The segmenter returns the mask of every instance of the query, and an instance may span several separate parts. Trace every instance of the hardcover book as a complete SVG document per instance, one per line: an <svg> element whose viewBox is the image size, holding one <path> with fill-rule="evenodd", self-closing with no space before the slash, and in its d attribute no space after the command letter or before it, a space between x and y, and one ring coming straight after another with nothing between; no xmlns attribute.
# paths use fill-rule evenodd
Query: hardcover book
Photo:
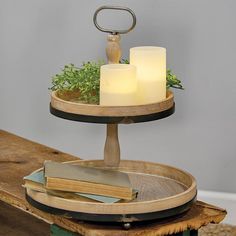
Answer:
<svg viewBox="0 0 236 236"><path fill-rule="evenodd" d="M23 187L31 189L37 191L42 192L46 192L49 194L56 196L65 198L78 200L92 202L112 203L120 202L122 199L104 196L91 194L87 194L75 192L76 193L61 191L46 190L44 186L45 185L44 172L42 171L38 171L24 177L24 183Z"/></svg>
<svg viewBox="0 0 236 236"><path fill-rule="evenodd" d="M52 190L58 190L70 192L77 192L107 196L123 199L130 200L134 199L134 194L132 189L128 175L125 173L117 171L82 166L69 164L59 163L51 161L46 161L44 166L45 182L45 188Z"/></svg>

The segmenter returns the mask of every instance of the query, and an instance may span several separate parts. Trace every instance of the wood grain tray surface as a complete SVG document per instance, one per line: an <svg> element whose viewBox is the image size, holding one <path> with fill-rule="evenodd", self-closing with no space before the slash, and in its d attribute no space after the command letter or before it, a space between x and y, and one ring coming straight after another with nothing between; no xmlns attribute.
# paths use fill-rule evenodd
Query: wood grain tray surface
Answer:
<svg viewBox="0 0 236 236"><path fill-rule="evenodd" d="M30 190L27 190L27 195L34 200L42 204L53 208L65 210L71 212L75 212L91 214L110 215L121 215L118 221L125 221L129 220L131 221L142 220L142 217L134 217L138 214L157 213L152 216L149 215L149 219L166 217L175 215L187 210L193 204L197 191L196 182L193 176L186 172L176 168L160 164L142 161L136 161L122 160L119 165L118 169L128 174L133 188L139 191L137 199L130 202L110 204L106 203L88 202L70 199L67 199ZM79 160L77 161L73 161L72 164L79 165L94 166L92 167L104 168L104 164L102 160L95 160L83 161ZM170 210L172 209L176 209L168 214L164 214L166 210ZM160 215L156 214L161 211ZM98 217L96 221L100 221Z"/></svg>
<svg viewBox="0 0 236 236"><path fill-rule="evenodd" d="M90 104L84 104L79 102L75 102L75 97L79 95L72 92L68 92L60 93L57 91L51 92L50 112L54 115L62 118L77 121L93 123L121 123L125 124L134 123L145 122L164 118L169 116L174 113L175 108L174 99L174 94L170 91L167 92L167 96L165 100L155 103L142 105L126 106L105 106Z"/></svg>

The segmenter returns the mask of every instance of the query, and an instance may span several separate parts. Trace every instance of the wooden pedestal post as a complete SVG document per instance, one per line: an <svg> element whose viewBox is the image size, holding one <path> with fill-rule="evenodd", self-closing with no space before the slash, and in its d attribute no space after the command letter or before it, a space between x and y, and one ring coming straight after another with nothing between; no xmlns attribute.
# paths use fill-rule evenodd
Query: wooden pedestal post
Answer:
<svg viewBox="0 0 236 236"><path fill-rule="evenodd" d="M120 160L120 148L118 136L118 124L107 124L107 133L105 145L104 150L104 161L105 165L111 167L115 167L119 166ZM110 64L118 64L120 60L121 55L120 40L120 35L118 34L109 34L107 38L108 43L106 49L106 53L109 65Z"/></svg>
<svg viewBox="0 0 236 236"><path fill-rule="evenodd" d="M115 167L119 166L120 160L120 149L118 137L118 124L107 124L107 133L104 151L104 159L105 165L111 167Z"/></svg>
<svg viewBox="0 0 236 236"><path fill-rule="evenodd" d="M122 51L121 53L120 42L120 35L118 34L109 34L107 37L107 41L106 54L108 61L109 64L118 64L120 60Z"/></svg>

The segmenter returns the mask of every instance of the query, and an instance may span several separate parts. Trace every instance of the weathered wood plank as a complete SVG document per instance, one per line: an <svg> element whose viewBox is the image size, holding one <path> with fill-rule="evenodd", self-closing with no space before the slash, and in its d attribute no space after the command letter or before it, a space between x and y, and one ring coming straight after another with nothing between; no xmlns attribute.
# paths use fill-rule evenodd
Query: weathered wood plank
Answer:
<svg viewBox="0 0 236 236"><path fill-rule="evenodd" d="M21 187L23 182L23 177L31 173L34 169L40 168L45 160L66 161L75 160L76 158L67 154L58 151L36 143L22 138L4 131L0 130L0 189L1 195L7 193L11 195L11 198L14 198L24 203L24 189Z"/></svg>
<svg viewBox="0 0 236 236"><path fill-rule="evenodd" d="M0 202L0 236L49 236L50 234L50 225L48 224L43 221L31 216L25 212L22 211L5 203L1 201Z"/></svg>
<svg viewBox="0 0 236 236"><path fill-rule="evenodd" d="M21 186L22 184L22 178L36 169L40 168L45 160L64 161L76 160L76 157L69 155L25 139L19 137L4 131L0 131L0 200L24 210L33 215L46 221L57 225L70 231L79 233L86 236L132 236L150 236L163 235L181 232L188 229L196 229L211 222L219 223L225 217L226 213L223 209L218 208L198 201L186 214L172 220L165 220L140 224L134 224L131 230L127 231L123 230L120 225L108 225L84 223L45 213L32 207L25 201L24 190Z"/></svg>

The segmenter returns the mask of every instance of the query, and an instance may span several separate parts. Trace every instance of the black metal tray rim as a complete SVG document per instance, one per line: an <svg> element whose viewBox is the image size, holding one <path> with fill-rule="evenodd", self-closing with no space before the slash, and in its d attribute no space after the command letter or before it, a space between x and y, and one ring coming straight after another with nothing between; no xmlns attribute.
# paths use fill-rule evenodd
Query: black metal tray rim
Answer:
<svg viewBox="0 0 236 236"><path fill-rule="evenodd" d="M65 210L49 206L41 203L37 201L32 198L26 193L26 200L27 200L29 204L38 209L51 214L60 215L68 218L72 218L80 220L99 222L127 222L144 221L160 219L171 217L181 214L185 212L190 209L190 208L196 200L197 198L197 194L189 201L179 206L172 208L154 212L141 213L129 214L97 214L72 211Z"/></svg>
<svg viewBox="0 0 236 236"><path fill-rule="evenodd" d="M83 115L67 112L54 108L50 102L50 113L57 117L69 120L83 122L91 123L110 124L128 124L146 122L162 119L167 117L171 115L175 112L175 104L170 108L166 110L156 113L148 114L148 115L128 116L99 116Z"/></svg>

